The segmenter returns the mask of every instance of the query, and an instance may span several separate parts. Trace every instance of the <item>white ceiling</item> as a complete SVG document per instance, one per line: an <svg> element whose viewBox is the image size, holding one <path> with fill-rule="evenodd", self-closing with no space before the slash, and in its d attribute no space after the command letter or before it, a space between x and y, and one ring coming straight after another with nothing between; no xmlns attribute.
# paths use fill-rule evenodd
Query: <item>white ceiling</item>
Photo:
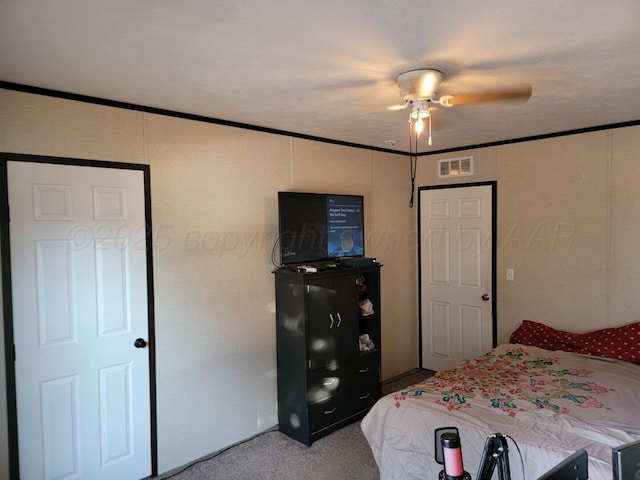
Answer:
<svg viewBox="0 0 640 480"><path fill-rule="evenodd" d="M427 152L640 120L640 0L587 1L583 0L268 0L0 0L0 81L38 87L203 116L338 141L386 149L385 140L397 140L396 150L408 151L408 111L390 111L385 107L401 102L395 78L404 71L419 68L441 69L446 79L439 93L464 92L528 83L534 88L532 98L525 104L490 104L437 109L433 118L433 146L421 145L419 151Z"/></svg>

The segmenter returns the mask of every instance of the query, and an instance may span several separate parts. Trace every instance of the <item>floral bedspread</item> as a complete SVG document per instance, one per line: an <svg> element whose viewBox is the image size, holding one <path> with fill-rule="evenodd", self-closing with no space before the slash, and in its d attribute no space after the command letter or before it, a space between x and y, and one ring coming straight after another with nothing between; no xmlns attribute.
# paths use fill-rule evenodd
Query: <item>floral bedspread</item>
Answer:
<svg viewBox="0 0 640 480"><path fill-rule="evenodd" d="M559 358L549 351L540 356L514 344L507 350L494 350L481 357L467 362L453 370L442 371L430 378L405 390L394 393L395 407L400 408L407 399L418 399L431 393L429 400L438 404L450 411L477 407L493 409L514 417L520 412L534 408L550 410L554 413L568 413L574 409L612 409L596 396L616 390L602 385L592 379L594 371L586 368L567 367L560 365Z"/></svg>
<svg viewBox="0 0 640 480"><path fill-rule="evenodd" d="M640 440L640 367L632 363L573 353L546 350L537 347L508 343L499 346L487 354L463 364L454 370L442 371L425 381L381 398L361 422L362 429L379 467L381 480L397 480L437 478L442 467L434 458L434 432L436 428L454 426L458 428L463 447L465 469L473 474L480 464L486 439L491 432L500 432L516 441L523 458L527 478L538 478L578 449L585 449L589 456L589 479L604 480L611 478L611 447Z"/></svg>

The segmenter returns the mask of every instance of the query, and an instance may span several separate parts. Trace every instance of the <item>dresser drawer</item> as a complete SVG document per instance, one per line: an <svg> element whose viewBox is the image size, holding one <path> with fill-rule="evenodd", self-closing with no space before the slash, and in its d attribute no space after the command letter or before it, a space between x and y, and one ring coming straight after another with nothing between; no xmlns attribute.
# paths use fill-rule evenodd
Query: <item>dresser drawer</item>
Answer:
<svg viewBox="0 0 640 480"><path fill-rule="evenodd" d="M352 413L349 408L349 404L345 395L335 395L322 401L311 405L309 411L309 423L310 431L313 432L320 430L342 420Z"/></svg>
<svg viewBox="0 0 640 480"><path fill-rule="evenodd" d="M349 384L354 381L354 377L347 369L337 366L335 368L329 369L323 369L309 373L308 394L308 402L311 404L324 401L330 397L344 392L349 388Z"/></svg>
<svg viewBox="0 0 640 480"><path fill-rule="evenodd" d="M362 356L359 360L358 365L358 377L357 386L355 394L356 395L357 411L361 411L371 408L376 401L381 397L381 389L379 365L379 352L372 352Z"/></svg>
<svg viewBox="0 0 640 480"><path fill-rule="evenodd" d="M358 361L358 377L360 381L371 381L380 382L380 373L379 369L380 357L378 352L371 352L361 356Z"/></svg>
<svg viewBox="0 0 640 480"><path fill-rule="evenodd" d="M376 382L366 382L363 384L361 384L357 394L358 396L357 400L358 406L357 410L360 411L368 409L372 407L375 403L381 396L381 387L380 383Z"/></svg>

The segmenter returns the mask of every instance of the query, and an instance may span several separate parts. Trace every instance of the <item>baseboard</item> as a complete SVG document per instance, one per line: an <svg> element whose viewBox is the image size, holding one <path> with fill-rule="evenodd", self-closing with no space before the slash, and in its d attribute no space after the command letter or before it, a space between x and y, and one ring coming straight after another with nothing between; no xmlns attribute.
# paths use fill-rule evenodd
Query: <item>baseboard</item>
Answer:
<svg viewBox="0 0 640 480"><path fill-rule="evenodd" d="M385 380L382 383L383 385L395 382L407 376L409 376L420 372L427 371L429 371L427 369L415 368L408 371L398 375Z"/></svg>

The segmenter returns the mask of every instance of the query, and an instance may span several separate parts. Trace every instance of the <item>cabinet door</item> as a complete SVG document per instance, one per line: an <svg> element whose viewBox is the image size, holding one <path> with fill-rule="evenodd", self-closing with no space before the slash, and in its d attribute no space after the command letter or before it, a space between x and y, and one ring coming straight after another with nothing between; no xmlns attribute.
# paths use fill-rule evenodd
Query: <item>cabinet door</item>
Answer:
<svg viewBox="0 0 640 480"><path fill-rule="evenodd" d="M354 358L358 352L358 344L357 305L353 278L349 276L337 276L339 277L316 278L309 281L307 288L309 368L315 369Z"/></svg>
<svg viewBox="0 0 640 480"><path fill-rule="evenodd" d="M354 360L359 356L359 313L357 289L355 282L355 276L348 275L336 278L335 284L336 290L340 293L336 297L334 307L341 321L338 330L336 331L338 346L339 357L341 361Z"/></svg>

